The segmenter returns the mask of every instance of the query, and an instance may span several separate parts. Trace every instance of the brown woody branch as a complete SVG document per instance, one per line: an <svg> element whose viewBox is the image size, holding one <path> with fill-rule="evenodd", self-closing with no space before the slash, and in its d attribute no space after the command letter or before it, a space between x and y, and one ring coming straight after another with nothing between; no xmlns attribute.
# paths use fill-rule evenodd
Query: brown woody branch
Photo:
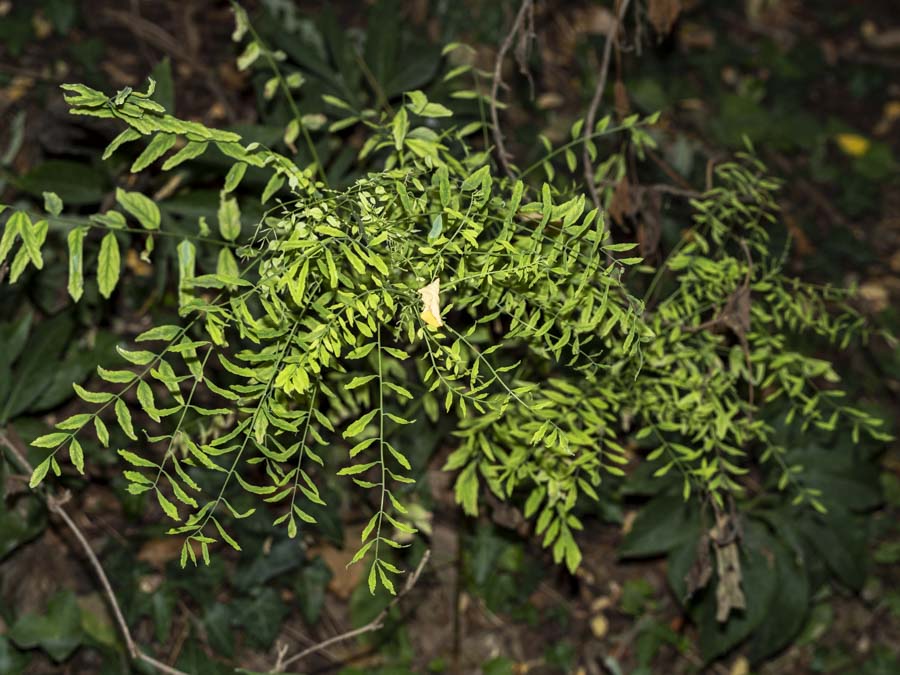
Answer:
<svg viewBox="0 0 900 675"><path fill-rule="evenodd" d="M517 57L520 61L520 69L524 69L524 48L531 34L531 29L526 27L526 23L532 24L533 0L523 0L512 26L501 44L496 57L493 75L490 100L490 110L493 136L501 166L510 179L513 175L510 166L499 119L497 100L500 86L504 84L502 80L502 67L504 59L518 34L521 46L517 48Z"/></svg>
<svg viewBox="0 0 900 675"><path fill-rule="evenodd" d="M617 14L610 27L606 37L606 41L600 67L598 82L588 109L583 128L583 147L582 152L585 182L590 195L595 207L599 208L600 204L595 182L595 172L589 150L590 140L596 120L597 113L607 81L613 45L625 14L631 0L621 0Z"/></svg>

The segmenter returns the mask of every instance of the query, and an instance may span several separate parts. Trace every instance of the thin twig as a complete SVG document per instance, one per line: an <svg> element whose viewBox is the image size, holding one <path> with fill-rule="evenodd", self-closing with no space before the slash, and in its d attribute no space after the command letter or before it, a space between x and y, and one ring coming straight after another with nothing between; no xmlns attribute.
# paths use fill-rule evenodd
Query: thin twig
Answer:
<svg viewBox="0 0 900 675"><path fill-rule="evenodd" d="M524 25L533 4L533 0L523 0L514 22L508 33L501 44L496 57L490 96L490 110L494 140L501 165L505 173L512 179L513 174L509 164L502 132L499 121L497 99L502 80L502 67L505 56L511 47L516 36L524 29Z"/></svg>
<svg viewBox="0 0 900 675"><path fill-rule="evenodd" d="M599 79L589 106L583 128L583 158L585 182L595 207L600 208L599 198L595 184L595 172L589 150L590 137L592 135L598 109L607 81L613 44L629 4L631 0L621 0L618 13L608 31L600 68Z"/></svg>
<svg viewBox="0 0 900 675"><path fill-rule="evenodd" d="M413 573L407 578L405 586L377 616L365 625L327 639L300 652L284 660L280 654L275 669L269 672L274 673L279 672L290 665L312 654L322 650L334 644L371 632L378 630L383 627L384 620L392 608L407 594L411 591L418 581L431 555L431 551L427 549Z"/></svg>
<svg viewBox="0 0 900 675"><path fill-rule="evenodd" d="M255 27L247 18L247 28L252 39L259 45L260 51L277 81L305 142L311 158L324 185L328 188L328 180L326 172L314 143L289 86L279 67L274 53L262 39ZM245 12L236 1L232 0L232 5L235 12Z"/></svg>
<svg viewBox="0 0 900 675"><path fill-rule="evenodd" d="M87 557L102 586L126 645L129 654L132 660L141 660L153 666L166 675L189 675L184 672L159 661L142 651L136 644L125 620L118 601L103 567L84 534L65 509L64 504L71 498L67 491L59 496L49 494L45 491L35 491L43 497L49 510L59 516L73 534ZM14 459L29 475L33 472L33 468L19 448L20 442L14 429L10 425L4 430L0 430L0 441Z"/></svg>

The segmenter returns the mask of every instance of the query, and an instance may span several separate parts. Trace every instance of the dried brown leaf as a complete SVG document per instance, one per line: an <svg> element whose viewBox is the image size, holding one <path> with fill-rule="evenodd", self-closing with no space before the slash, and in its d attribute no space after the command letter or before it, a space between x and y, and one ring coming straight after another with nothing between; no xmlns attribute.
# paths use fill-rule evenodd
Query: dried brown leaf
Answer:
<svg viewBox="0 0 900 675"><path fill-rule="evenodd" d="M650 0L648 10L648 18L656 31L661 36L668 35L675 23L681 11L681 0Z"/></svg>

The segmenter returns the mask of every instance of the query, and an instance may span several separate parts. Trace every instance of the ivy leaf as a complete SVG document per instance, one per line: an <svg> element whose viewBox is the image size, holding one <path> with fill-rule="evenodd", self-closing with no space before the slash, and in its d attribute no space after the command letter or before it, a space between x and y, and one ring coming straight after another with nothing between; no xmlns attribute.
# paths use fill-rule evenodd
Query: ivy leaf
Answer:
<svg viewBox="0 0 900 675"><path fill-rule="evenodd" d="M104 237L102 241L99 256L97 273L99 290L102 296L108 299L111 295L119 279L120 273L120 255L118 242L113 232L108 232Z"/></svg>
<svg viewBox="0 0 900 675"><path fill-rule="evenodd" d="M41 614L29 613L22 613L8 630L9 637L15 644L24 649L32 649L38 647L45 651L57 665L50 670L64 669L63 662L85 641L86 637L82 624L82 612L74 593L68 590L57 593L50 599L45 612Z"/></svg>

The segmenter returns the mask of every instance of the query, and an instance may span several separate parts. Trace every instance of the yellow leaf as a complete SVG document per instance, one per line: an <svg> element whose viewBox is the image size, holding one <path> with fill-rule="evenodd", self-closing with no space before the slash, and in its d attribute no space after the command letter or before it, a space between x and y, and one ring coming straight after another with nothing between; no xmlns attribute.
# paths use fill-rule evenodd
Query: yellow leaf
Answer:
<svg viewBox="0 0 900 675"><path fill-rule="evenodd" d="M609 624L607 618L602 614L598 614L591 620L590 624L591 630L595 637L599 639L604 637L608 633Z"/></svg>
<svg viewBox="0 0 900 675"><path fill-rule="evenodd" d="M871 143L864 137L857 134L847 133L835 135L835 140L842 151L851 156L855 157L859 157L867 153Z"/></svg>
<svg viewBox="0 0 900 675"><path fill-rule="evenodd" d="M426 324L434 328L438 328L444 325L441 316L440 300L439 296L440 292L440 282L437 277L429 284L418 291L422 298L423 306L421 317Z"/></svg>
<svg viewBox="0 0 900 675"><path fill-rule="evenodd" d="M900 118L900 101L889 101L884 105L884 109L883 113L884 117L892 121Z"/></svg>
<svg viewBox="0 0 900 675"><path fill-rule="evenodd" d="M750 671L750 667L749 662L746 657L740 656L734 662L729 672L729 675L748 675Z"/></svg>

